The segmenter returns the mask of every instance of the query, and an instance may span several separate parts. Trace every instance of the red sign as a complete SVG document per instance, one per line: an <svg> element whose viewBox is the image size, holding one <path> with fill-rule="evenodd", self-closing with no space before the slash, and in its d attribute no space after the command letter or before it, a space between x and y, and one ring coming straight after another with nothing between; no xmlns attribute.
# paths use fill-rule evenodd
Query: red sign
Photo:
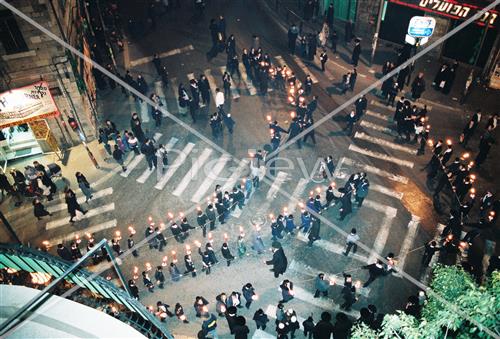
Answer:
<svg viewBox="0 0 500 339"><path fill-rule="evenodd" d="M418 9L423 11L430 12L455 19L466 20L482 10L484 7L479 6L479 1L470 0L469 3L453 0L389 0L389 2ZM476 22L478 24L483 26L487 24L490 26L495 26L498 20L499 13L495 10L486 11ZM482 2L485 6L488 5Z"/></svg>

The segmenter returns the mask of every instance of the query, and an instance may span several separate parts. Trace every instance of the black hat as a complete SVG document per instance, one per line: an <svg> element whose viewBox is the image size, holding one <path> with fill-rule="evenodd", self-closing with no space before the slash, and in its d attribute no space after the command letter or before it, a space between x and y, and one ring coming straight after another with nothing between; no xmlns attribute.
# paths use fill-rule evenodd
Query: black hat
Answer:
<svg viewBox="0 0 500 339"><path fill-rule="evenodd" d="M280 242L276 241L273 241L272 243L272 247L278 249L282 247Z"/></svg>

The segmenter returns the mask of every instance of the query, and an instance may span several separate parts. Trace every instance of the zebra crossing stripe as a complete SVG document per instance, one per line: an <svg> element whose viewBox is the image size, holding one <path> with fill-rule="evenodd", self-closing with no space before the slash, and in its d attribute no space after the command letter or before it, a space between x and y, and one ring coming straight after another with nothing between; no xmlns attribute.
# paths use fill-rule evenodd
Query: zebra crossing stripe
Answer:
<svg viewBox="0 0 500 339"><path fill-rule="evenodd" d="M330 242L323 239L315 240L313 246L319 247L325 250L342 256L345 249L345 246ZM348 257L364 263L368 261L368 257L361 255L357 253L353 253L351 252ZM308 238L303 232L299 231L297 235L297 239L305 243L309 242Z"/></svg>
<svg viewBox="0 0 500 339"><path fill-rule="evenodd" d="M209 148L205 148L198 158L193 162L191 167L185 175L172 194L176 196L181 196L189 184L196 176L202 169L203 164L207 161L213 150Z"/></svg>
<svg viewBox="0 0 500 339"><path fill-rule="evenodd" d="M294 55L293 58L294 60L297 64L302 70L306 75L310 75L313 84L318 83L318 80L305 64L303 62L300 58Z"/></svg>
<svg viewBox="0 0 500 339"><path fill-rule="evenodd" d="M231 160L231 155L223 154L212 167L206 178L203 183L199 187L191 199L192 202L199 203L203 198L207 191L210 187L218 178L218 176L224 168L227 162Z"/></svg>
<svg viewBox="0 0 500 339"><path fill-rule="evenodd" d="M387 110L394 110L395 108L388 106L381 102L377 100L372 100L371 99L370 104ZM416 105L416 106L421 109L425 106L424 105L417 102L412 102L412 105ZM427 105L427 111L431 111L432 110L432 106Z"/></svg>
<svg viewBox="0 0 500 339"><path fill-rule="evenodd" d="M392 118L387 115L383 114L370 110L366 110L365 114L369 116L371 116L381 120L383 120L388 122L392 120Z"/></svg>
<svg viewBox="0 0 500 339"><path fill-rule="evenodd" d="M93 193L93 197L91 201L110 195L113 193L113 189L114 188L110 187ZM59 204L47 207L47 211L51 213L53 213L64 210L68 207L66 203L62 203L60 204ZM86 201L86 196L82 196L77 199L77 200L80 205Z"/></svg>
<svg viewBox="0 0 500 339"><path fill-rule="evenodd" d="M395 157L377 152L372 151L367 149L361 148L353 144L349 144L349 150L362 154L367 156L394 163L400 166L404 166L409 168L413 168L414 164L413 162L396 158Z"/></svg>
<svg viewBox="0 0 500 339"><path fill-rule="evenodd" d="M285 181L287 177L287 173L281 171L277 173L277 174L267 193L266 197L266 201L259 207L259 211L265 214L267 214L269 208L281 186ZM236 209L231 215L238 219L241 216L242 210ZM262 188L262 183L261 186Z"/></svg>
<svg viewBox="0 0 500 339"><path fill-rule="evenodd" d="M188 74L187 75L187 76L189 80L196 79L194 75L194 73L190 73ZM202 102L200 100L199 104L199 107L202 108L204 108L206 105Z"/></svg>
<svg viewBox="0 0 500 339"><path fill-rule="evenodd" d="M360 126L370 129L386 134L396 137L398 135L397 132L390 128L373 123L363 120L360 122Z"/></svg>
<svg viewBox="0 0 500 339"><path fill-rule="evenodd" d="M169 166L167 171L161 178L155 186L156 189L161 190L162 190L178 168L184 163L188 156L195 146L195 144L193 143L188 143L184 148L179 154L173 163Z"/></svg>
<svg viewBox="0 0 500 339"><path fill-rule="evenodd" d="M147 123L150 121L149 104L144 101L143 101L139 103L141 120L142 120L143 123Z"/></svg>
<svg viewBox="0 0 500 339"><path fill-rule="evenodd" d="M57 244L74 240L77 234L81 236L83 233L87 233L91 234L99 232L107 229L116 227L117 225L117 221L118 220L114 219L113 220L107 221L103 223L86 228L84 230L72 232L59 237L53 238L52 238L48 240L50 244Z"/></svg>
<svg viewBox="0 0 500 339"><path fill-rule="evenodd" d="M385 187L380 185L370 183L370 189L377 192L390 196L399 200L401 200L404 194L402 192L398 192Z"/></svg>
<svg viewBox="0 0 500 339"><path fill-rule="evenodd" d="M382 255L383 251L389 235L392 222L392 220L395 218L387 213L383 218L382 222L377 233L374 244L373 244L371 253L369 257L366 262L368 264L373 264L378 257L378 255Z"/></svg>
<svg viewBox="0 0 500 339"><path fill-rule="evenodd" d="M140 155L136 155L130 163L126 165L127 169L125 172L120 173L121 176L127 178L130 174L145 157L143 154L138 154ZM162 134L160 133L155 133L154 137L153 137L155 141L157 141L161 138Z"/></svg>
<svg viewBox="0 0 500 339"><path fill-rule="evenodd" d="M325 272L314 268L299 262L293 259L288 268L293 271L306 275L313 277L317 277L319 273L325 273L325 280L335 281L335 285L330 286L337 286L341 287L345 286L341 283L344 281L344 277L339 275L331 274ZM372 290L368 287L364 288L357 289L357 292L367 298Z"/></svg>
<svg viewBox="0 0 500 339"><path fill-rule="evenodd" d="M230 74L230 81L231 89L230 87L232 99L234 99L235 100L240 98L240 95L238 91L238 88L235 83L232 76ZM226 71L226 66L222 66L220 68L222 76Z"/></svg>
<svg viewBox="0 0 500 339"><path fill-rule="evenodd" d="M274 339L277 337L274 335L272 335L268 333L263 330L259 329L256 329L253 334L252 337L252 339Z"/></svg>
<svg viewBox="0 0 500 339"><path fill-rule="evenodd" d="M410 180L406 177L398 175L385 171L373 166L358 162L349 158L342 158L344 159L343 163L348 166L352 166L358 168L359 168L365 172L370 173L387 178L392 181L398 182L403 184L407 184Z"/></svg>
<svg viewBox="0 0 500 339"><path fill-rule="evenodd" d="M136 180L137 182L141 183L145 183L146 181L149 177L155 170L154 168L151 170L150 171L148 167ZM177 143L178 139L174 137L173 137L169 140L168 144L165 147L168 153L172 148ZM161 166L161 164L157 165L160 166Z"/></svg>
<svg viewBox="0 0 500 339"><path fill-rule="evenodd" d="M248 169L249 164L249 160L247 159L242 159L239 164L237 168L233 172L229 179L228 179L222 187L221 191L228 191L232 189L236 184L241 177L243 177L243 172Z"/></svg>
<svg viewBox="0 0 500 339"><path fill-rule="evenodd" d="M408 153L409 154L416 155L417 151L416 149L409 148L380 138L374 137L362 132L356 132L354 136L355 138L373 143L377 145L381 145L383 147L391 148L391 149Z"/></svg>
<svg viewBox="0 0 500 339"><path fill-rule="evenodd" d="M241 75L241 77L246 86L248 90L250 95L253 96L257 94L257 90L256 89L253 85L251 80L249 80L248 75L245 68L243 64L239 63L238 67Z"/></svg>
<svg viewBox="0 0 500 339"><path fill-rule="evenodd" d="M308 180L304 178L301 178L298 183L293 192L287 207L287 213L292 215L295 211L297 206L297 201L299 201L301 196L305 189L307 184L308 184Z"/></svg>
<svg viewBox="0 0 500 339"><path fill-rule="evenodd" d="M176 79L175 77L170 79L172 89L174 93L175 100L177 108L177 112L180 114L185 114L186 112L186 108L182 108L180 105L178 98L179 93L178 92L178 86L177 77Z"/></svg>
<svg viewBox="0 0 500 339"><path fill-rule="evenodd" d="M163 82L161 81L156 81L154 84L155 89L155 93L160 97L160 101L162 104L165 111L167 111L168 110L166 96L163 89ZM163 117L168 117L168 116L164 111L162 114Z"/></svg>
<svg viewBox="0 0 500 339"><path fill-rule="evenodd" d="M415 239L417 232L420 219L418 216L412 215L409 223L408 224L408 230L404 240L401 247L398 257L396 265L398 271L400 270L404 270L405 262L409 251ZM400 275L397 272L396 275Z"/></svg>
<svg viewBox="0 0 500 339"><path fill-rule="evenodd" d="M217 84L212 74L210 69L208 69L204 71L204 73L209 83L211 91L212 91L212 95L215 101L216 93L216 88L218 88Z"/></svg>
<svg viewBox="0 0 500 339"><path fill-rule="evenodd" d="M96 208L88 210L87 214L81 216L80 219L87 219L94 216L108 212L113 211L115 208L115 204L111 203L106 205L100 206ZM68 217L48 222L46 225L46 230L58 228L68 224L70 224Z"/></svg>

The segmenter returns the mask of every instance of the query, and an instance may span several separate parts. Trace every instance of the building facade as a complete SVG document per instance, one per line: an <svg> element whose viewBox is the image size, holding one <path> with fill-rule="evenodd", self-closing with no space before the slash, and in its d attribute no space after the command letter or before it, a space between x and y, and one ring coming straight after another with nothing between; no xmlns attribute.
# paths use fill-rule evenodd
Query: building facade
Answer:
<svg viewBox="0 0 500 339"><path fill-rule="evenodd" d="M18 119L17 123L6 123L3 118L13 118L0 115L0 156L4 162L18 157L49 152L60 152L80 142L94 139L96 135L97 115L95 108L96 95L91 65L85 64L70 53L60 44L4 6L0 4L0 91L3 100L9 101L9 95L17 89L32 86L40 83L48 87L48 91L53 98L56 110L52 115L38 118L25 113L30 107L23 106L24 102L16 102L15 108ZM85 25L83 1L77 0L13 0L8 3L29 17L58 37L84 53L89 54L85 34ZM0 104L0 114L12 113L12 110L3 112Z"/></svg>

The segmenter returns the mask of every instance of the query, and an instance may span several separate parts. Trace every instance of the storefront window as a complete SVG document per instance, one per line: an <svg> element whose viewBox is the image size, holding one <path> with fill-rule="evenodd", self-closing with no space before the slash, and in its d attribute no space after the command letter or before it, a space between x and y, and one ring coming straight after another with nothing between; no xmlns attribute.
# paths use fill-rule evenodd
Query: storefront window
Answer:
<svg viewBox="0 0 500 339"><path fill-rule="evenodd" d="M2 10L0 13L0 41L4 49L6 54L14 54L27 51L28 49L26 43L15 18L11 11L6 10Z"/></svg>

